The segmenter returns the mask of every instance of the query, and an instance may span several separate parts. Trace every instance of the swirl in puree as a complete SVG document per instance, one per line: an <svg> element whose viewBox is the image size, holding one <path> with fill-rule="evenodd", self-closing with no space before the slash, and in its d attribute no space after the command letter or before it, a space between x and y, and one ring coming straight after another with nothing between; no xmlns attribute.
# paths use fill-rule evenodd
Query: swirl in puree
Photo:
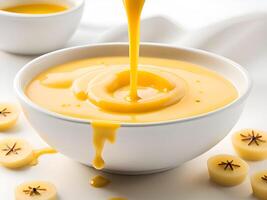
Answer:
<svg viewBox="0 0 267 200"><path fill-rule="evenodd" d="M94 131L93 136L93 142L95 153L92 164L96 169L102 169L105 165L102 155L104 145L106 141L115 142L117 130L122 122L133 123L138 123L167 121L190 117L209 112L222 107L228 104L237 98L238 94L234 86L227 80L218 74L205 68L192 63L175 60L147 57L139 57L140 25L140 18L142 9L144 4L144 0L123 0L128 18L129 37L130 45L129 50L130 60L126 57L101 57L79 60L52 67L39 75L30 83L26 89L26 93L30 99L39 105L49 110L65 115L77 118L86 119L91 122Z"/></svg>

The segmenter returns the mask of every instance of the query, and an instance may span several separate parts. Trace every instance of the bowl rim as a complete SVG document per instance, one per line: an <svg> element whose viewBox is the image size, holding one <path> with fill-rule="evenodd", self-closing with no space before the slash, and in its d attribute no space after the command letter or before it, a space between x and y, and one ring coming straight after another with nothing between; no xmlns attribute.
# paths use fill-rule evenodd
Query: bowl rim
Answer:
<svg viewBox="0 0 267 200"><path fill-rule="evenodd" d="M239 95L237 99L226 105L222 107L209 112L190 117L183 118L163 121L155 122L144 122L138 123L122 122L120 123L121 127L135 127L158 126L167 125L184 122L193 121L201 119L206 118L221 112L234 106L242 103L248 96L251 90L252 86L252 80L247 70L237 63L229 59L219 55L203 50L186 47L182 47L175 45L141 42L141 46L153 47L154 48L162 47L174 49L178 49L182 51L189 51L193 53L205 56L213 57L213 58L221 60L230 64L237 69L244 77L247 83L246 89L243 94ZM20 83L21 77L25 69L26 69L38 60L43 59L50 56L54 54L61 53L72 50L86 49L95 47L116 46L128 46L128 43L122 42L114 42L110 43L92 44L72 47L63 49L48 53L36 58L29 62L20 69L16 76L14 80L14 89L17 97L33 109L46 115L65 121L82 124L91 124L92 120L76 118L57 113L44 108L43 108L29 99L25 93L24 88Z"/></svg>
<svg viewBox="0 0 267 200"><path fill-rule="evenodd" d="M76 0L77 3L69 9L60 12L47 14L26 14L16 13L5 11L0 9L0 17L1 15L3 16L17 18L25 18L29 19L29 18L33 19L38 18L46 18L53 17L57 16L64 15L71 13L79 9L85 5L85 0ZM70 0L70 1L75 2L74 0Z"/></svg>

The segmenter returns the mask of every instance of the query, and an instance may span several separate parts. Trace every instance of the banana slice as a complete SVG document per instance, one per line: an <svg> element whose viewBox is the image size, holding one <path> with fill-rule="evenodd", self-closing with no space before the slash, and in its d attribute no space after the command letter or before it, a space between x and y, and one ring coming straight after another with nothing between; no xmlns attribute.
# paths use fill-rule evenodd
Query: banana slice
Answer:
<svg viewBox="0 0 267 200"><path fill-rule="evenodd" d="M48 182L40 181L30 181L32 182L27 182L20 185L16 188L15 193L15 199L18 200L57 200L57 194L56 187L52 184Z"/></svg>
<svg viewBox="0 0 267 200"><path fill-rule="evenodd" d="M34 159L34 152L30 144L24 140L16 138L5 138L7 139L0 140L0 164L8 168L20 168L25 166L32 162Z"/></svg>
<svg viewBox="0 0 267 200"><path fill-rule="evenodd" d="M12 127L16 124L19 115L19 111L18 109L15 105L7 103L1 103L0 106L0 131L4 131Z"/></svg>
<svg viewBox="0 0 267 200"><path fill-rule="evenodd" d="M235 133L232 138L232 141L234 148L239 155L241 157L247 160L254 160L254 161L258 160L262 160L267 158L267 133L262 131L251 129L246 129Z"/></svg>
<svg viewBox="0 0 267 200"><path fill-rule="evenodd" d="M262 200L267 200L267 170L259 172L258 172L254 174L251 178L251 185L253 190L254 196Z"/></svg>
<svg viewBox="0 0 267 200"><path fill-rule="evenodd" d="M232 186L237 185L243 182L245 179L248 173L249 168L247 163L241 159L237 157L229 155L216 155L218 156L214 156L209 159L207 164L210 177L211 180L216 183L220 185L227 186Z"/></svg>
<svg viewBox="0 0 267 200"><path fill-rule="evenodd" d="M14 138L8 138L0 140L0 164L1 164L5 167L14 169L19 168L20 168L31 165L36 165L38 162L38 158L42 155L46 154L57 153L58 152L49 147L38 150L33 150L32 146L26 141L22 139Z"/></svg>

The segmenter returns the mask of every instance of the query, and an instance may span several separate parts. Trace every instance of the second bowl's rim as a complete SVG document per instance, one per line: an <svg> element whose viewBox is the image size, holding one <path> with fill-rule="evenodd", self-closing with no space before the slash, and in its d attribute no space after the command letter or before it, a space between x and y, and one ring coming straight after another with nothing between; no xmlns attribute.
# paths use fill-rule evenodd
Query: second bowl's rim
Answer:
<svg viewBox="0 0 267 200"><path fill-rule="evenodd" d="M23 19L24 18L28 19L43 18L47 18L59 16L74 12L75 11L80 8L84 6L85 2L85 0L79 0L76 4L69 9L60 12L47 14L26 14L16 13L5 11L0 9L0 15L8 17L19 18ZM70 0L74 2L76 1L72 0Z"/></svg>
<svg viewBox="0 0 267 200"><path fill-rule="evenodd" d="M247 82L246 88L244 92L236 99L230 103L218 109L209 112L194 116L185 118L170 120L155 122L146 122L138 123L122 122L120 123L121 127L135 127L156 126L160 126L184 122L192 121L208 117L223 111L235 105L243 102L247 97L252 87L252 80L247 70L237 63L229 59L219 55L209 52L203 50L186 47L183 47L165 44L151 43L141 43L142 46L152 47L156 48L159 47L171 48L178 49L184 51L189 51L198 54L212 57L221 60L230 64L241 72L245 78ZM17 74L14 80L14 88L17 95L19 99L23 100L23 102L39 112L61 120L77 123L84 124L91 124L93 120L85 119L81 119L63 115L46 109L36 104L27 97L24 91L24 89L20 82L21 77L25 69L30 66L35 62L40 59L48 57L54 54L61 53L67 51L80 49L87 48L111 46L128 46L128 43L120 42L116 42L112 43L106 43L85 45L67 48L48 53L34 59L25 65Z"/></svg>

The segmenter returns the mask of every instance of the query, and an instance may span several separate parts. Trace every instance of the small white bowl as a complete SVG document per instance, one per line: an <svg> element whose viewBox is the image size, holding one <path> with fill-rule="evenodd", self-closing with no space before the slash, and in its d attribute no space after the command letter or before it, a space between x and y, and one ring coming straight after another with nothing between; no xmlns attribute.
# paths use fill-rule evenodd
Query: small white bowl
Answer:
<svg viewBox="0 0 267 200"><path fill-rule="evenodd" d="M9 52L26 55L41 54L49 52L63 47L64 45L70 38L78 27L83 12L84 0L0 0L0 23L1 27L0 36L0 49ZM1 9L17 5L32 4L36 4L38 3L43 3L65 5L69 6L69 9L65 11L52 14L42 14L38 15L34 14L22 14L3 11Z"/></svg>
<svg viewBox="0 0 267 200"><path fill-rule="evenodd" d="M123 123L117 134L117 140L115 144L106 144L104 151L104 158L106 162L106 171L125 174L140 174L151 173L173 168L204 153L226 136L238 120L243 108L251 87L251 81L246 71L240 66L230 60L214 54L199 50L152 44L141 44L141 56L176 59L198 64L215 71L225 77L233 83L239 92L239 96L236 100L224 107L209 113L189 118L155 123L141 123L135 124L127 123ZM113 44L105 44L76 47L53 52L42 56L30 62L17 74L14 84L15 89L25 114L31 124L44 140L59 151L69 157L90 166L94 153L92 142L92 129L89 121L69 117L54 113L37 105L28 98L24 92L26 86L36 75L53 66L79 59L99 57L100 56L128 56L128 44L115 43Z"/></svg>

